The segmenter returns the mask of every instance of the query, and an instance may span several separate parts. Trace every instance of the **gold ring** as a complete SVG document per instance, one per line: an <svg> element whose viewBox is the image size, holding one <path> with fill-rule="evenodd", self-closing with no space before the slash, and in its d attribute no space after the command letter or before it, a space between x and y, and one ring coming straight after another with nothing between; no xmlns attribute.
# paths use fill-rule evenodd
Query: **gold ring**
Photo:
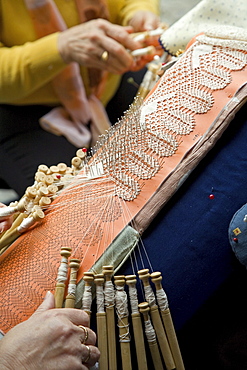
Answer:
<svg viewBox="0 0 247 370"><path fill-rule="evenodd" d="M84 339L82 340L81 341L82 344L85 344L88 338L88 332L87 328L82 325L78 325L78 327L82 329L84 332Z"/></svg>
<svg viewBox="0 0 247 370"><path fill-rule="evenodd" d="M84 346L88 349L88 354L87 358L82 362L86 364L89 362L89 361L91 357L91 350L89 346L87 345Z"/></svg>
<svg viewBox="0 0 247 370"><path fill-rule="evenodd" d="M108 51L105 50L102 54L101 56L101 60L104 62L108 62L107 61L109 57L109 55Z"/></svg>

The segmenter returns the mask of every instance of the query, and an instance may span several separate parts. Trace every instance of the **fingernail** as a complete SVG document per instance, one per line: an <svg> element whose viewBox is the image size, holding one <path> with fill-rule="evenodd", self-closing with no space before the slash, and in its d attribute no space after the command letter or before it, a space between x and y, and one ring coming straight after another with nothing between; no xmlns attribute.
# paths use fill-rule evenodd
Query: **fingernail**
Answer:
<svg viewBox="0 0 247 370"><path fill-rule="evenodd" d="M47 291L46 296L45 294L44 300L46 300L49 296L51 293L50 291Z"/></svg>

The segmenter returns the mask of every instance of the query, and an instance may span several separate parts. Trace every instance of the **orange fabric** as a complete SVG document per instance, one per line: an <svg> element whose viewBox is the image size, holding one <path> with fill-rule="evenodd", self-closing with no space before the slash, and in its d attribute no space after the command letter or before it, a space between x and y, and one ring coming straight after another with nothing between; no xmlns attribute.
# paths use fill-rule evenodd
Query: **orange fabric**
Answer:
<svg viewBox="0 0 247 370"><path fill-rule="evenodd" d="M190 98L184 98L184 91L181 91L181 80L185 85L189 80L197 82L193 86L191 99L195 97L194 87L201 87L198 82L198 72L205 73L208 78L208 70L204 70L205 55L201 60L201 66L197 69L191 68L191 58L196 42L159 81L140 109L142 113L146 111L145 122L141 125L136 121L135 110L128 116L121 126L117 127L91 159L91 163L97 163L97 158L105 167L105 175L91 180L82 181L83 172L75 178L70 187L64 190L59 197L55 199L41 223L20 237L0 258L0 278L2 286L0 294L0 310L2 330L7 331L13 326L29 317L41 302L47 290L54 291L60 258L60 247L65 246L74 248L71 256L82 259L78 280L82 278L84 272L89 270L129 222L135 227L135 220L152 198L171 176L186 155L188 159L192 149L210 129L214 129L214 122L238 90L247 80L247 51L239 51L244 60L233 71L225 67L221 70L226 72L227 81L224 88L201 88L213 102L204 113L192 112L184 108ZM155 135L154 129L159 130L156 134L155 140L161 141L166 110L170 115L169 104L175 105L179 112L188 113L195 123L189 134L174 135L179 146L173 155L161 156L147 149ZM144 151L148 156L143 159L141 168L145 170L147 162L152 159L160 165L150 178L146 178L143 170L141 179L137 177L139 168L133 166L133 160L138 152ZM209 55L208 63L213 63L216 53L222 60L231 56L230 48L224 55L224 49L216 46ZM137 141L146 135L147 147L140 148ZM132 191L136 192L136 197L129 201L125 199ZM130 122L137 136L125 129ZM130 166L121 168L125 158ZM200 103L196 108L201 109L203 100L199 94ZM156 109L152 111L151 101L156 104ZM102 158L108 158L110 163L103 163ZM132 180L137 187L135 191L134 185L129 185ZM117 165L111 170L113 160ZM137 227L139 234L144 231ZM118 148L115 153L112 148ZM218 80L216 75L213 81ZM170 181L169 188L173 186ZM169 88L172 92L169 96Z"/></svg>

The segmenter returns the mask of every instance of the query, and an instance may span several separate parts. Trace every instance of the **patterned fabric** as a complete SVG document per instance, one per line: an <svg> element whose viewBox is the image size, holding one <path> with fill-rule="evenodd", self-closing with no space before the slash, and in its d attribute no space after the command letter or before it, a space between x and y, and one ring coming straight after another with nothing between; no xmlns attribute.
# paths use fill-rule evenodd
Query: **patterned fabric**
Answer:
<svg viewBox="0 0 247 370"><path fill-rule="evenodd" d="M43 221L17 240L1 257L0 279L2 283L0 311L4 331L8 331L12 326L25 319L36 309L48 289L54 291L61 246L73 247L72 257L81 259L82 263L78 276L79 282L85 271L104 264L104 253L129 223L140 235L188 175L216 142L230 122L233 113L239 109L246 96L247 66L247 38L245 33L241 33L242 49L236 49L234 40L238 40L239 28L223 30L220 37L224 39L230 31L229 46L222 46L218 36L212 44L212 37L220 34L211 33L197 39L173 67L164 74L141 106L134 105L122 120L105 135L89 163L62 193L51 204ZM109 259L120 252L117 247L108 254L107 264Z"/></svg>
<svg viewBox="0 0 247 370"><path fill-rule="evenodd" d="M225 25L242 27L243 28L247 28L247 20L246 16L247 12L247 2L244 0L237 0L239 1L229 0L222 1L214 0L202 0L191 10L180 19L172 25L169 29L165 31L161 38L161 42L165 49L171 54L176 55L176 53L179 49L184 50L191 39L200 33L204 32L213 26Z"/></svg>

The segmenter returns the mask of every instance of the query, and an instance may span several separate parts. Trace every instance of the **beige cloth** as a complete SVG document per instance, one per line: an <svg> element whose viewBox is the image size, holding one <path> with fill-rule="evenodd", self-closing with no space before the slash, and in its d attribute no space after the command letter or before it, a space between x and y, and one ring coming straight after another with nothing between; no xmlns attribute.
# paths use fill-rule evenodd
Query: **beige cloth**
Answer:
<svg viewBox="0 0 247 370"><path fill-rule="evenodd" d="M99 99L93 95L87 99L78 63L71 63L53 79L52 85L61 103L61 107L56 107L39 120L42 128L57 135L64 135L75 147L82 147L92 145L97 141L99 135L104 133L111 126L104 108ZM25 0L26 5L35 28L38 39L52 33L65 30L67 27L62 17L53 0ZM95 0L91 1L85 0L75 0L78 10L80 21L84 22L93 18L101 17L108 18L108 13L104 0ZM103 75L101 71L97 70L91 70L88 75L95 77L90 79L92 88L96 91L98 86L103 82ZM90 129L88 126L90 121Z"/></svg>
<svg viewBox="0 0 247 370"><path fill-rule="evenodd" d="M226 25L247 28L246 16L247 12L247 0L220 0L222 1L214 0L202 0L193 8L163 33L161 37L161 42L165 49L171 54L176 55L176 53L179 49L184 50L191 39L200 33L204 32L214 26Z"/></svg>

